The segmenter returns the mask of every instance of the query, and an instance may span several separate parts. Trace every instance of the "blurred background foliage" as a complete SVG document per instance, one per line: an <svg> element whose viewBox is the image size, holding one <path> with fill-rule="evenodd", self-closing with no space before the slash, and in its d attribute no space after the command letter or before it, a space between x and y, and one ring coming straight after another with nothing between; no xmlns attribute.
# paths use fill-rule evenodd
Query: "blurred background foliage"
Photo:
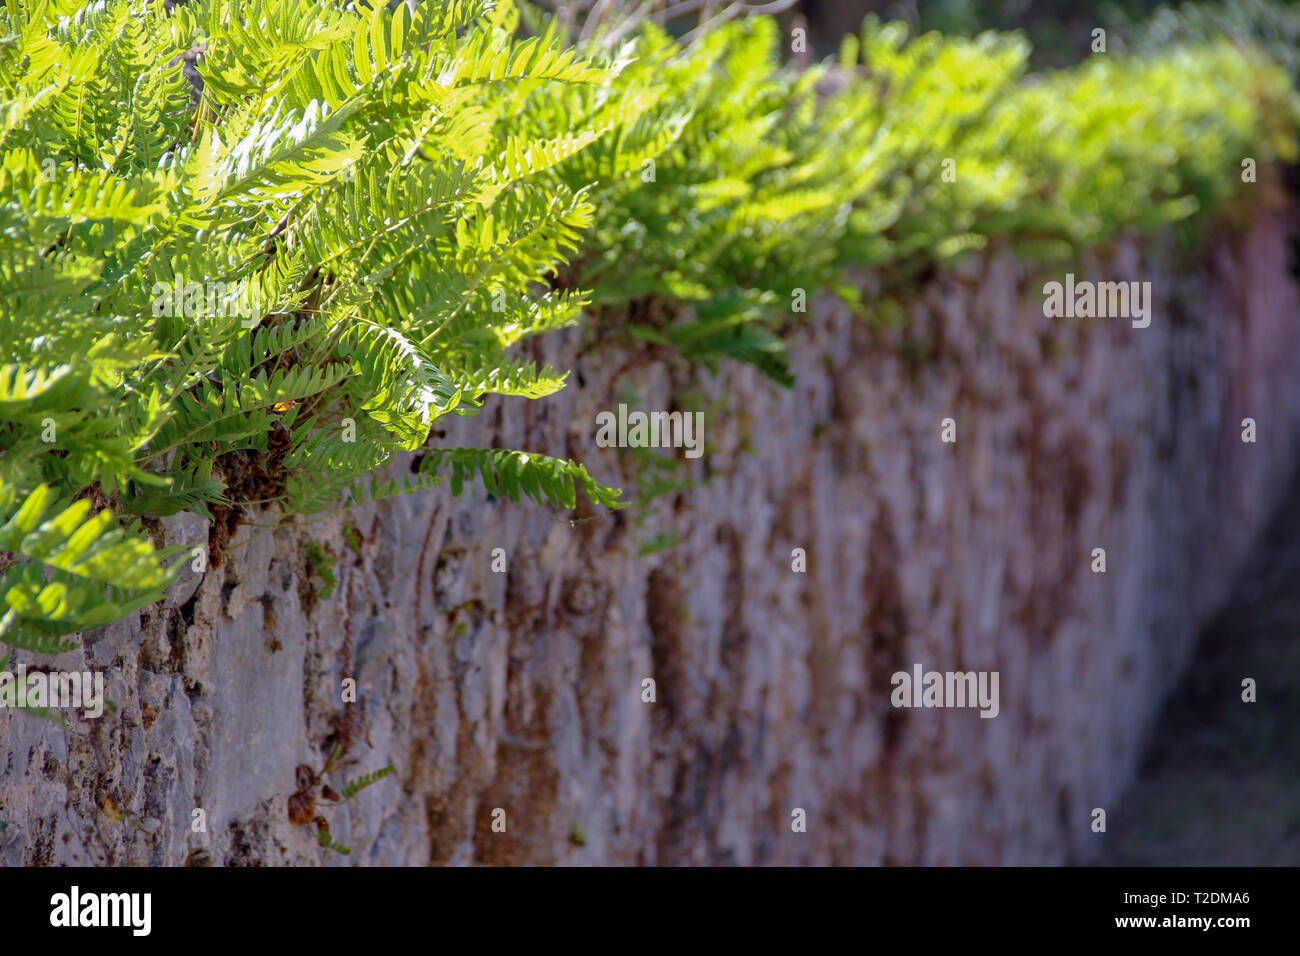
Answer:
<svg viewBox="0 0 1300 956"><path fill-rule="evenodd" d="M1300 10L1294 0L1230 0L1182 2L1163 0L890 0L778 0L766 3L754 1L747 6L773 13L787 30L801 24L807 28L813 60L837 52L843 35L856 33L868 15L905 23L916 33L934 30L948 35L972 37L983 31L1022 31L1031 46L1030 65L1034 68L1059 68L1079 63L1091 54L1094 28L1107 30L1107 49L1116 53L1220 36L1260 42L1293 73L1300 58ZM629 0L608 5L636 11L647 5L672 34L682 35L697 25L702 16L719 15L744 4L729 4L721 0L656 0L650 4ZM546 0L542 4L575 21L582 18L586 10L599 9L603 0Z"/></svg>

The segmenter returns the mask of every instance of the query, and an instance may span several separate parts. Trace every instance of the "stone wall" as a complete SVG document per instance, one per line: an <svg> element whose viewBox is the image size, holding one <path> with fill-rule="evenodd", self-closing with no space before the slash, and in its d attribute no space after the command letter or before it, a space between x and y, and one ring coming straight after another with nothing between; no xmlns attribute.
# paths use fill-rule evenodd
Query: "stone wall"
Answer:
<svg viewBox="0 0 1300 956"><path fill-rule="evenodd" d="M624 402L641 409L705 409L706 454L663 473L679 486L625 512L567 512L436 490L269 533L270 512L249 514L219 566L185 578L165 604L91 636L52 667L103 669L116 712L66 727L0 709L0 863L24 864L1064 863L1089 857L1091 808L1117 806L1160 703L1287 481L1300 421L1300 310L1287 267L1288 208L1255 202L1246 227L1221 225L1189 268L1164 240L1124 240L1072 268L1081 278L1152 281L1157 306L1149 329L1118 319L1044 319L1041 271L996 248L926 282L909 302L906 327L878 330L824 301L791 334L798 386L785 392L735 364L713 375L575 330L548 337L543 357L575 371L565 392L540 402L492 401L478 417L450 423L443 444L515 447L584 460L597 479L627 486L653 472L632 451L596 448L594 414ZM398 770L342 807L319 809L351 856L324 849L287 815L298 764L318 769L341 738L351 742L329 785L393 763ZM998 670L1001 712L893 709L889 675L919 663L931 670ZM307 557L309 539L337 559L332 598ZM204 543L207 526L186 517L166 522L168 542ZM365 706L344 707L339 687L354 674ZM1241 418L1257 420L1258 443L1241 442ZM792 809L807 811L807 833L791 832ZM806 549L807 573L792 572L792 548ZM1095 547L1106 548L1107 573L1090 571ZM940 442L940 421L955 421L957 442ZM194 808L204 809L207 834L191 833ZM645 677L656 680L656 702L641 701ZM493 832L493 808L505 810L506 832ZM494 548L503 549L507 573L492 571Z"/></svg>

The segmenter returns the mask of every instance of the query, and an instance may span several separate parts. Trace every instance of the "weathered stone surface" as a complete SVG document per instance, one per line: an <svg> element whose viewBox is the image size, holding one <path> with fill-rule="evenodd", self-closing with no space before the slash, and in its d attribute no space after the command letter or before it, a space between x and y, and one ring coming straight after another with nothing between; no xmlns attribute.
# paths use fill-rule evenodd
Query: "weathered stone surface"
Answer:
<svg viewBox="0 0 1300 956"><path fill-rule="evenodd" d="M1300 309L1286 266L1286 211L1260 210L1249 230L1216 237L1194 270L1178 270L1164 243L1124 241L1073 268L1080 277L1153 282L1156 318L1146 330L1119 319L1052 320L1042 317L1041 275L996 249L917 293L906 329L878 331L825 302L792 335L798 386L781 392L749 370L730 365L715 376L609 345L583 350L582 330L551 337L545 358L575 371L568 389L545 402L491 402L477 418L450 423L444 444L515 447L581 459L607 484L632 483L637 455L595 446L595 413L624 401L642 409L705 409L706 454L667 473L683 485L636 511L577 515L437 490L259 536L274 514L252 514L220 566L182 582L168 602L96 634L52 666L102 668L117 712L67 727L0 710L0 863L13 864L1059 863L1091 853L1090 809L1113 806L1131 777L1152 716L1285 484L1300 422ZM351 674L365 696L344 768L329 775L330 786L393 762L398 771L342 807L319 809L351 856L329 852L287 817L300 763L319 770L340 736L342 678ZM893 710L888 676L915 663L937 670L999 670L1002 712L990 721L969 710ZM325 600L305 554L311 538L336 559L337 593ZM169 542L204 543L207 531L188 518L167 521ZM1242 444L1240 420L1257 419L1259 443ZM942 418L956 419L957 444L939 442ZM808 833L791 833L791 809L807 810ZM1107 549L1107 574L1090 573L1094 547ZM807 549L808 573L791 572L794 547ZM504 548L509 573L492 573L492 549ZM207 834L189 830L196 807L206 811ZM506 810L507 832L492 832L493 808ZM645 677L656 680L656 703L640 700ZM677 543L640 555L662 533Z"/></svg>

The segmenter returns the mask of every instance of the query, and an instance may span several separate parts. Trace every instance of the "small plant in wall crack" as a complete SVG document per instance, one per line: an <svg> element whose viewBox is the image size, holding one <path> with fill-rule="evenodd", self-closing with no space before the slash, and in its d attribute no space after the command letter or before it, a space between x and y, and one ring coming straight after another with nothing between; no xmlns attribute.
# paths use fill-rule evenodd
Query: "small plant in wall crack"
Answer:
<svg viewBox="0 0 1300 956"><path fill-rule="evenodd" d="M334 841L326 817L317 813L318 807L331 807L341 805L366 788L395 772L395 766L390 764L377 771L352 779L345 784L341 792L337 792L324 782L327 774L342 755L343 748L337 746L319 773L314 772L308 764L299 765L296 772L297 790L288 798L288 815L291 822L297 825L314 825L316 838L320 844L345 855L350 854L352 848Z"/></svg>
<svg viewBox="0 0 1300 956"><path fill-rule="evenodd" d="M322 580L323 586L316 593L319 598L326 600L331 598L337 585L337 580L333 570L337 559L326 553L319 543L313 540L308 542L306 554L307 562L311 571Z"/></svg>

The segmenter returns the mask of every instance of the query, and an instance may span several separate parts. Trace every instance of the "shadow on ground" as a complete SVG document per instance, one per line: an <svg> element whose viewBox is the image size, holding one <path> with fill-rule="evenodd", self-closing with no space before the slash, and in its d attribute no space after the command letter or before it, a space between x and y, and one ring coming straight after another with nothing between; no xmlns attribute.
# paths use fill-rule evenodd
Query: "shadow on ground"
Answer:
<svg viewBox="0 0 1300 956"><path fill-rule="evenodd" d="M1110 820L1099 865L1300 865L1300 480L1299 476L1243 573L1227 606L1202 636L1190 668L1166 704L1138 778ZM1257 703L1242 702L1242 681L1249 676L1257 682Z"/></svg>

